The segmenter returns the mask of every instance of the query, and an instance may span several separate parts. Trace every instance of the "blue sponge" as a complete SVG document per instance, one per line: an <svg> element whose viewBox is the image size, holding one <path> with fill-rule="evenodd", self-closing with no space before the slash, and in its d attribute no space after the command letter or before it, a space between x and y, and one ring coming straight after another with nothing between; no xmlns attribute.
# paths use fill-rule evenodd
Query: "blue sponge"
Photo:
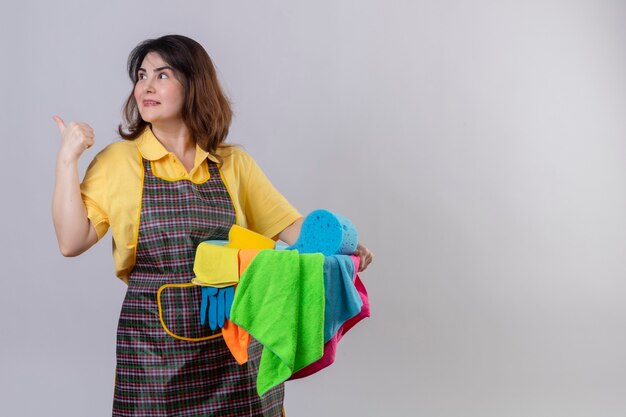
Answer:
<svg viewBox="0 0 626 417"><path fill-rule="evenodd" d="M339 254L349 255L353 253L356 249L358 241L358 234L357 230L351 221L343 216L323 209L319 209L312 212L304 219L298 240L290 249L296 249L302 253L321 253L327 256Z"/></svg>

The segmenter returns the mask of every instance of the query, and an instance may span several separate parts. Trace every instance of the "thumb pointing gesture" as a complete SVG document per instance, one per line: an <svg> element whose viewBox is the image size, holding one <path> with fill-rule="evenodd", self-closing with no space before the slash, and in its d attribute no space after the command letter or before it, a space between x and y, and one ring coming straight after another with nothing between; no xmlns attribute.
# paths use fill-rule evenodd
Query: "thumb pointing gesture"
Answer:
<svg viewBox="0 0 626 417"><path fill-rule="evenodd" d="M86 150L93 146L94 142L94 131L88 124L79 122L71 122L66 127L65 123L61 117L55 115L53 118L57 125L61 136L61 144L59 152L59 156L62 160L69 161L77 161L85 150Z"/></svg>
<svg viewBox="0 0 626 417"><path fill-rule="evenodd" d="M53 118L57 125L61 134L62 134L65 129L65 124L62 118L58 116L54 115Z"/></svg>

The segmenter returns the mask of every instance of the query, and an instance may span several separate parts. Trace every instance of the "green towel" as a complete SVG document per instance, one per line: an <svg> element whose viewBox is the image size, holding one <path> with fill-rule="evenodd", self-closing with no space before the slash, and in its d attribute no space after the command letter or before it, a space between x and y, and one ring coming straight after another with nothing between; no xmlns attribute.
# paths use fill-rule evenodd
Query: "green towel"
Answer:
<svg viewBox="0 0 626 417"><path fill-rule="evenodd" d="M294 250L263 250L253 260L243 274L236 290L231 312L230 320L247 331L264 346L257 376L257 390L260 396L272 388L288 379L293 373L318 360L323 356L324 301L324 287L323 274L324 256L320 254L300 254Z"/></svg>

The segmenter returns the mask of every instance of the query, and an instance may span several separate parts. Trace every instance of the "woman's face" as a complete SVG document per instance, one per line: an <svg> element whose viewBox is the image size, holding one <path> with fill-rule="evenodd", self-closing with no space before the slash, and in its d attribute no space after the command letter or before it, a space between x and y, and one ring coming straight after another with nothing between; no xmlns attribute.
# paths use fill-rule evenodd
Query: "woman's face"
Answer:
<svg viewBox="0 0 626 417"><path fill-rule="evenodd" d="M178 123L182 122L182 111L184 103L184 89L180 81L176 78L173 70L161 57L158 53L150 52L145 57L138 71L137 77L137 81L134 88L134 95L138 108L140 114L143 120L151 124Z"/></svg>

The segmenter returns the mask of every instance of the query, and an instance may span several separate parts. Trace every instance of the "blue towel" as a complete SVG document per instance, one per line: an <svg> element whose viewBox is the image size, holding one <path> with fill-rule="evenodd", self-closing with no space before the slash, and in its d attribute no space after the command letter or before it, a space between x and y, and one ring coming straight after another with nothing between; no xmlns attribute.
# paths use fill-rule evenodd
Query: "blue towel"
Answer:
<svg viewBox="0 0 626 417"><path fill-rule="evenodd" d="M324 322L324 343L328 342L337 332L344 322L357 315L361 310L363 303L353 281L354 275L354 263L350 256L344 255L334 255L325 257L324 262L324 281L325 299Z"/></svg>

